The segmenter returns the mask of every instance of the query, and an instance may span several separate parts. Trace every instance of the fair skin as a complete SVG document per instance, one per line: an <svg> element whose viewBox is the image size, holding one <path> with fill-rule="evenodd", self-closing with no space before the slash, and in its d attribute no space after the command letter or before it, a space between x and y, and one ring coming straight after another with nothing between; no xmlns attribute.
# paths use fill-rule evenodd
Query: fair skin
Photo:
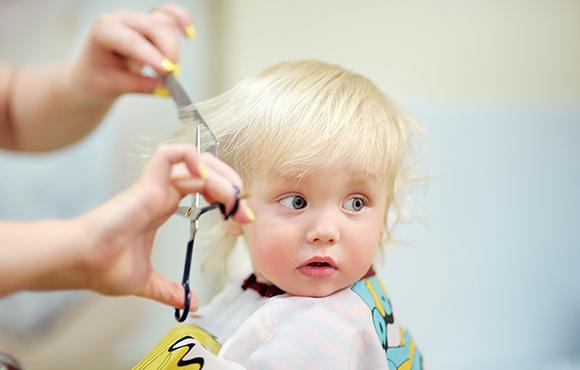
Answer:
<svg viewBox="0 0 580 370"><path fill-rule="evenodd" d="M196 150L192 145L163 146L153 155L139 180L129 189L86 214L67 220L45 220L26 222L0 222L0 297L23 290L88 289L110 295L135 295L149 298L174 307L183 307L184 290L179 283L169 280L155 271L150 260L156 230L174 213L180 199L188 194L199 192L210 202L216 201L231 207L234 201L233 185L242 188L240 177L225 164L208 155L195 156ZM65 65L24 68L17 70L0 61L0 148L17 151L48 151L68 145L87 135L99 122L118 96L129 92L151 93L161 85L159 80L141 76L141 67L148 64L160 74L170 73L179 59L179 38L185 35L193 36L191 16L185 9L173 4L162 4L147 14L124 10L98 16L79 57ZM243 201L233 220L243 224L252 219L247 203ZM197 309L197 298L192 294L191 310Z"/></svg>
<svg viewBox="0 0 580 370"><path fill-rule="evenodd" d="M385 220L387 198L383 181L374 176L353 176L353 171L345 166L335 166L322 171L311 171L302 179L273 177L262 180L258 179L250 181L248 190L253 194L249 204L257 215L256 222L242 227L258 281L275 285L288 293L300 296L323 297L352 285L364 275L371 266L377 251Z"/></svg>
<svg viewBox="0 0 580 370"><path fill-rule="evenodd" d="M69 63L47 66L39 66L16 69L0 60L0 148L18 151L45 151L60 148L81 139L93 130L102 119L117 97L127 92L152 93L160 84L159 80L141 76L140 72L142 65L149 65L162 75L174 71L172 64L179 63L179 38L186 35L192 26L191 16L185 9L173 4L163 4L150 13L142 13L123 10L97 17L79 56Z"/></svg>
<svg viewBox="0 0 580 370"><path fill-rule="evenodd" d="M241 179L230 167L208 154L196 157L194 146L185 144L173 144L160 147L151 158L138 181L129 189L88 213L71 220L49 220L33 222L8 222L0 224L0 296L21 290L87 289L109 295L136 295L152 299L174 307L183 307L184 290L179 283L168 279L154 270L150 260L156 230L176 211L179 202L185 195L199 192L210 202L221 202L230 208L235 199L233 184L243 189ZM232 218L237 222L243 224L251 221L247 204L242 200L238 211ZM192 294L191 310L197 309L197 298Z"/></svg>

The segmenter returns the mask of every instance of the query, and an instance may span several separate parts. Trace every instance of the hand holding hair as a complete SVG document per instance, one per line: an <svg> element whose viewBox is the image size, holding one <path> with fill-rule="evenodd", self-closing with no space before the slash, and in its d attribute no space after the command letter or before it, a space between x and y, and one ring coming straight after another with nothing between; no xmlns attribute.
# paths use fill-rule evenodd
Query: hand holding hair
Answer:
<svg viewBox="0 0 580 370"><path fill-rule="evenodd" d="M158 79L141 76L141 70L144 65L152 66L159 75L173 72L179 67L179 37L193 38L196 33L190 15L186 10L175 4L164 4L154 8L149 14L128 10L120 10L97 17L80 56L73 65L73 76L82 83L82 90L86 92L90 98L114 99L123 93L131 92L152 93L162 84Z"/></svg>
<svg viewBox="0 0 580 370"><path fill-rule="evenodd" d="M179 61L179 41L182 36L192 38L195 34L190 14L186 10L175 4L162 4L149 13L121 10L97 17L78 57L69 63L14 68L0 60L0 148L18 151L47 151L63 147L79 140L91 132L103 118L117 97L125 93L136 92L163 95L167 93L161 86L161 81L155 78L142 76L142 66L149 65L160 75L175 72Z"/></svg>

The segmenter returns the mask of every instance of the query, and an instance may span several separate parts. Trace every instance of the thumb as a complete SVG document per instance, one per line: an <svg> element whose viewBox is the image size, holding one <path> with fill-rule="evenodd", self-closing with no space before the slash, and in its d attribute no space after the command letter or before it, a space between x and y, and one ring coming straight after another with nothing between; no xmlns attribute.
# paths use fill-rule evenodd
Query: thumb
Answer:
<svg viewBox="0 0 580 370"><path fill-rule="evenodd" d="M185 290L181 284L166 277L154 271L151 276L151 277L142 292L138 293L137 295L154 300L161 303L177 308L184 308ZM198 310L198 299L194 292L190 292L190 312Z"/></svg>

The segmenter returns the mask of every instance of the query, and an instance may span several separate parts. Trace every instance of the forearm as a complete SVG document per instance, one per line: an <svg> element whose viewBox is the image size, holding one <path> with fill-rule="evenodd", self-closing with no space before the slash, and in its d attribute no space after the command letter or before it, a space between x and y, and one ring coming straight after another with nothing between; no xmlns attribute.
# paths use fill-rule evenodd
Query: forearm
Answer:
<svg viewBox="0 0 580 370"><path fill-rule="evenodd" d="M13 150L30 151L44 151L54 149L68 145L86 136L102 119L114 101L113 98L102 98L89 93L78 80L80 76L71 73L71 64L25 68L18 70L12 70L8 79L9 83L5 95L5 107L7 114L0 118L7 120L0 127L4 127L2 133L4 137L0 142L0 146Z"/></svg>
<svg viewBox="0 0 580 370"><path fill-rule="evenodd" d="M75 289L85 287L87 278L83 272L81 255L91 241L85 234L80 223L75 220L48 220L35 222L0 222L0 296L23 290Z"/></svg>

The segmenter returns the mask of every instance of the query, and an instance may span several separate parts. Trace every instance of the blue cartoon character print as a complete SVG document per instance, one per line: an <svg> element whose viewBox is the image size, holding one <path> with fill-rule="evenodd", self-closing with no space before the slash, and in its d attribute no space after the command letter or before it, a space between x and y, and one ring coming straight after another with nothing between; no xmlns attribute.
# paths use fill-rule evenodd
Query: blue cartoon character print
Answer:
<svg viewBox="0 0 580 370"><path fill-rule="evenodd" d="M359 280L351 289L364 301L371 311L371 317L380 343L385 352L386 360L390 370L423 370L422 357L413 340L408 331L394 324L394 317L391 304L387 296L386 291L377 276L370 276Z"/></svg>

